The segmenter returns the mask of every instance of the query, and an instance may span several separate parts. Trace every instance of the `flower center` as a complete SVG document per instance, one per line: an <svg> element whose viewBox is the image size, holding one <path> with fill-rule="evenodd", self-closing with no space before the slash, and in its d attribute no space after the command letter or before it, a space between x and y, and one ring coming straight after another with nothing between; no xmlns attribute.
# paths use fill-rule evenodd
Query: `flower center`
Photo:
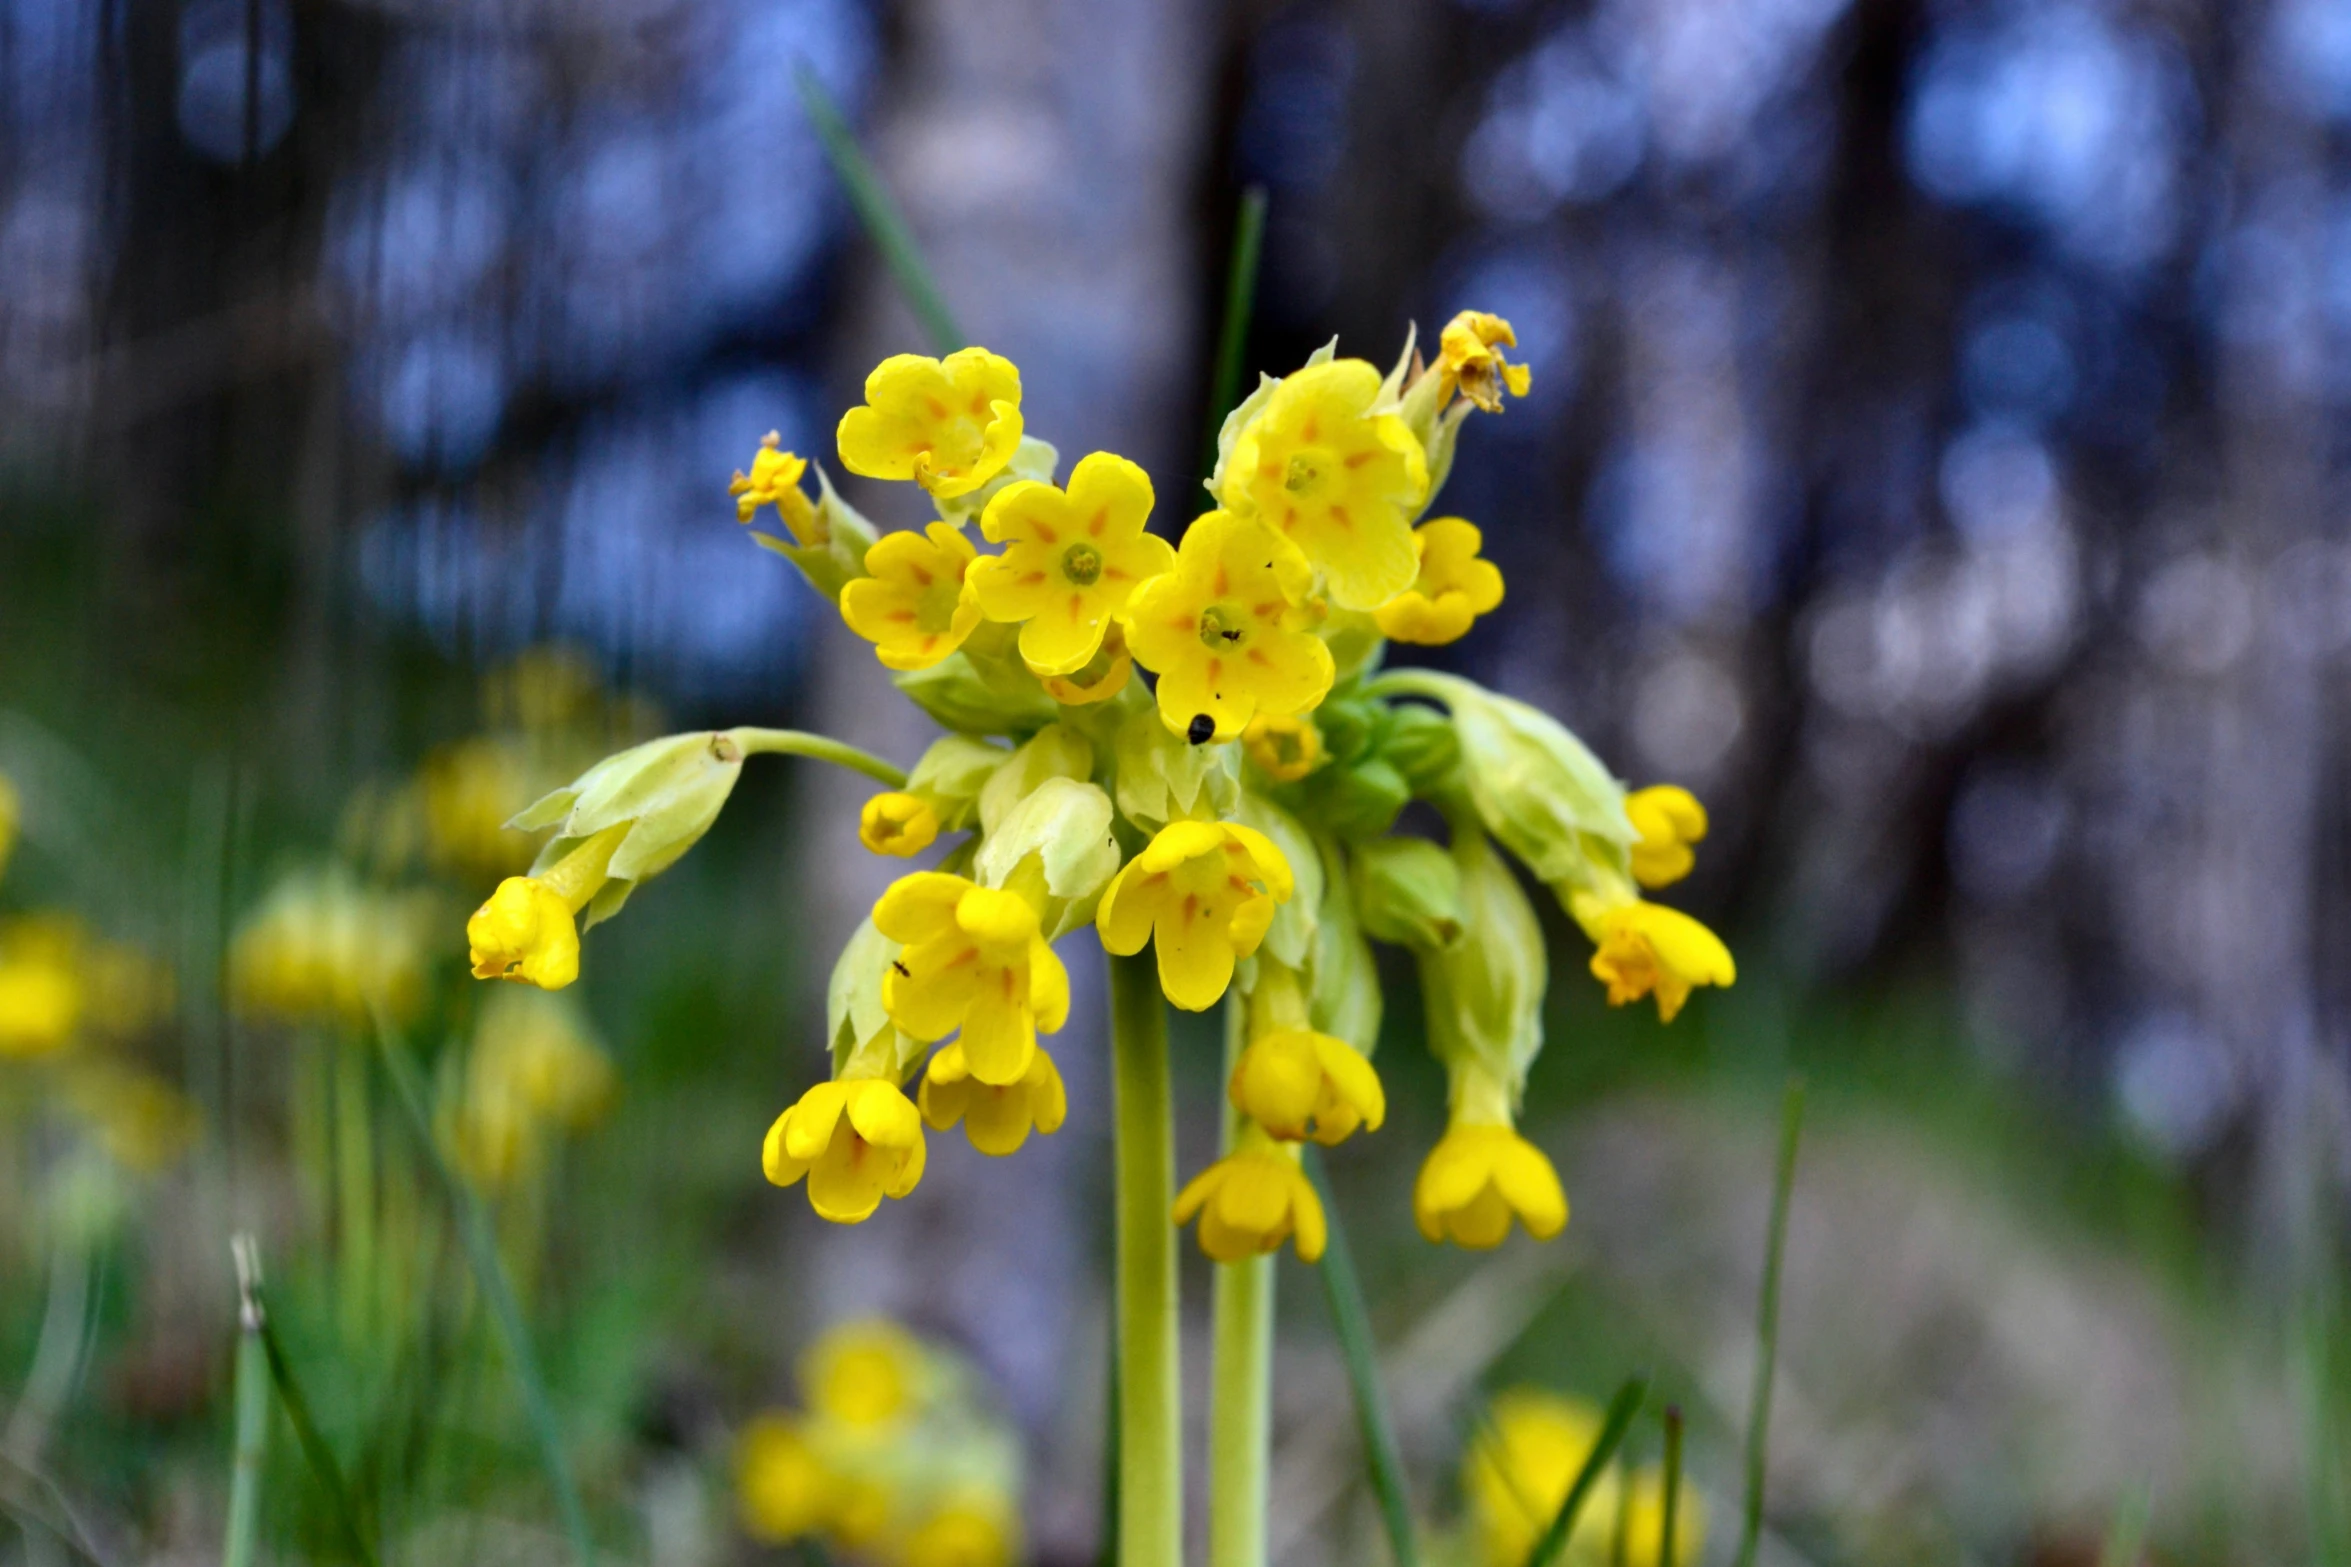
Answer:
<svg viewBox="0 0 2351 1567"><path fill-rule="evenodd" d="M1078 587L1089 587L1097 583L1103 568L1102 557L1098 549L1088 543L1080 542L1070 545L1062 556L1061 569L1066 579Z"/></svg>
<svg viewBox="0 0 2351 1567"><path fill-rule="evenodd" d="M1203 645L1218 653L1227 653L1238 650L1247 636L1247 627L1242 618L1222 604L1212 604L1202 612L1198 626L1198 636Z"/></svg>
<svg viewBox="0 0 2351 1567"><path fill-rule="evenodd" d="M1326 454L1316 449L1293 454L1288 461L1283 481L1285 490L1295 495L1308 494L1319 486L1330 465Z"/></svg>

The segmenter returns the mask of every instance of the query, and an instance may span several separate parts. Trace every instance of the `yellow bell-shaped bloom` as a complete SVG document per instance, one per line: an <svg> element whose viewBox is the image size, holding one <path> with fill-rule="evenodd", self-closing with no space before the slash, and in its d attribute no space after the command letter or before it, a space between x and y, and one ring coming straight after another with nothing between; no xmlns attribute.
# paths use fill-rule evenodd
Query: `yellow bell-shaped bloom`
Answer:
<svg viewBox="0 0 2351 1567"><path fill-rule="evenodd" d="M1531 1389L1515 1389L1494 1399L1486 1425L1465 1456L1461 1479L1483 1567L1521 1567L1548 1528L1598 1442L1605 1419L1600 1410L1586 1402ZM1613 1462L1602 1472L1597 1487L1589 1493L1567 1545L1565 1559L1588 1562L1604 1561L1615 1525L1621 1479Z"/></svg>
<svg viewBox="0 0 2351 1567"><path fill-rule="evenodd" d="M764 437L749 474L737 470L730 485L730 494L736 498L739 522L749 524L762 505L774 505L795 543L805 548L823 542L823 532L813 505L799 484L808 466L806 460L780 448L780 433L771 431Z"/></svg>
<svg viewBox="0 0 2351 1567"><path fill-rule="evenodd" d="M1479 556L1483 535L1474 525L1456 516L1425 523L1413 532L1419 562L1418 575L1408 589L1382 605L1373 614L1381 633L1395 641L1419 645L1444 645L1460 639L1478 617L1494 610L1503 599L1504 585L1501 570Z"/></svg>
<svg viewBox="0 0 2351 1567"><path fill-rule="evenodd" d="M874 1212L883 1197L901 1198L913 1190L923 1174L926 1152L921 1116L896 1085L877 1078L847 1082L830 1081L816 1085L772 1124L763 1143L763 1170L772 1184L789 1187L807 1176L810 1204L821 1217L836 1223L860 1223Z"/></svg>
<svg viewBox="0 0 2351 1567"><path fill-rule="evenodd" d="M1304 559L1261 525L1222 511L1197 518L1186 532L1172 569L1137 589L1127 610L1127 642L1137 661L1158 675L1157 702L1166 727L1196 744L1236 739L1257 714L1296 715L1318 706L1331 687L1336 669L1327 645L1300 626L1306 615L1296 607L1312 583Z"/></svg>
<svg viewBox="0 0 2351 1567"><path fill-rule="evenodd" d="M948 499L974 492L1005 468L1018 448L1023 431L1019 370L1009 361L981 347L961 349L942 360L902 353L884 360L866 379L864 405L845 413L838 430L839 452L848 471L867 477L915 481L937 498Z"/></svg>
<svg viewBox="0 0 2351 1567"><path fill-rule="evenodd" d="M1432 1242L1449 1240L1468 1249L1490 1249L1506 1238L1514 1215L1535 1239L1549 1239L1563 1228L1568 1218L1568 1201L1547 1156L1507 1125L1457 1124L1450 1128L1423 1165L1414 1192L1415 1218L1424 1237Z"/></svg>
<svg viewBox="0 0 2351 1567"><path fill-rule="evenodd" d="M1302 1027L1272 1030L1249 1043L1236 1065L1227 1087L1231 1103L1276 1139L1294 1141L1308 1137L1326 1146L1338 1144L1359 1128L1376 1131L1385 1118L1384 1089L1372 1064L1348 1044L1332 1036Z"/></svg>
<svg viewBox="0 0 2351 1567"><path fill-rule="evenodd" d="M1508 362L1501 349L1516 346L1515 332L1507 320L1486 312L1462 311L1441 330L1438 370L1444 394L1457 389L1464 398L1485 412L1501 413L1503 392L1524 397L1532 384L1529 367Z"/></svg>
<svg viewBox="0 0 2351 1567"><path fill-rule="evenodd" d="M1730 986L1736 979L1736 964L1724 943L1701 922L1673 908L1638 900L1604 911L1586 926L1598 946L1590 963L1591 972L1607 986L1611 1004L1624 1005L1654 993L1661 1021L1671 1022L1686 1002L1692 989L1702 985Z"/></svg>
<svg viewBox="0 0 2351 1567"><path fill-rule="evenodd" d="M852 580L841 590L840 609L845 622L861 636L874 643L878 660L890 669L910 671L932 667L959 648L981 621L981 609L965 577L977 553L961 530L945 522L934 522L924 532L902 531L885 535L866 552L865 565L869 575Z"/></svg>
<svg viewBox="0 0 2351 1567"><path fill-rule="evenodd" d="M835 1519L841 1483L820 1458L800 1419L765 1413L748 1422L738 1442L735 1467L739 1514L746 1533L763 1543L784 1544L822 1530Z"/></svg>
<svg viewBox="0 0 2351 1567"><path fill-rule="evenodd" d="M1288 783L1302 780L1322 762L1325 752L1320 730L1310 718L1261 713L1242 731L1241 742L1250 760L1275 783Z"/></svg>
<svg viewBox="0 0 2351 1567"><path fill-rule="evenodd" d="M972 579L982 613L991 621L1020 624L1019 647L1022 658L1038 676L1066 675L1084 668L1096 655L1114 618L1123 612L1138 585L1171 569L1175 551L1166 541L1144 531L1154 501L1150 479L1137 465L1113 454L1096 452L1082 459L1071 473L1067 492L1049 483L1027 480L1008 485L990 500L981 519L983 535L1007 549L973 567Z"/></svg>
<svg viewBox="0 0 2351 1567"><path fill-rule="evenodd" d="M874 853L905 858L921 852L935 840L940 829L939 818L929 802L915 794L897 791L875 795L866 802L860 813L859 837L863 846Z"/></svg>
<svg viewBox="0 0 2351 1567"><path fill-rule="evenodd" d="M562 989L578 979L580 943L572 904L544 880L528 876L506 878L468 920L466 929L471 969L476 978L511 980L550 990Z"/></svg>
<svg viewBox="0 0 2351 1567"><path fill-rule="evenodd" d="M1629 849L1632 874L1641 885L1655 890L1686 877L1694 867L1695 855L1691 846L1706 837L1709 821L1703 805L1686 790L1674 785L1656 785L1630 793L1625 802L1626 812L1640 838Z"/></svg>
<svg viewBox="0 0 2351 1567"><path fill-rule="evenodd" d="M1177 1007L1203 1011L1224 996L1237 961L1254 953L1273 920L1277 904L1289 901L1294 889L1293 872L1279 849L1257 830L1227 822L1176 821L1166 826L1118 872L1102 895L1096 918L1102 943L1112 954L1131 955L1153 942L1163 992Z"/></svg>
<svg viewBox="0 0 2351 1567"><path fill-rule="evenodd" d="M1274 1142L1258 1129L1246 1125L1233 1150L1187 1184L1174 1202L1173 1219L1180 1226L1200 1216L1199 1241L1204 1253L1218 1262L1233 1262L1274 1251L1293 1236L1300 1261L1317 1262L1327 1241L1327 1220L1319 1198L1301 1168L1296 1145Z"/></svg>
<svg viewBox="0 0 2351 1567"><path fill-rule="evenodd" d="M971 1072L961 1044L948 1044L931 1059L918 1092L918 1103L927 1122L935 1130L946 1131L961 1123L971 1144L984 1154L1003 1156L1018 1151L1033 1130L1047 1136L1057 1130L1067 1115L1065 1086L1049 1054L1041 1048L1034 1051L1028 1070L1014 1083L998 1086L980 1082Z"/></svg>
<svg viewBox="0 0 2351 1567"><path fill-rule="evenodd" d="M1124 690L1132 676L1134 664L1122 625L1114 621L1106 629L1104 638L1091 659L1079 669L1068 674L1039 676L1040 684L1055 701L1070 706L1086 706L1108 701Z"/></svg>
<svg viewBox="0 0 2351 1567"><path fill-rule="evenodd" d="M1038 1031L1056 1032L1066 1020L1069 1003L1068 973L1043 936L1039 911L1016 892L980 887L962 876L927 871L902 878L886 891L872 913L879 933L904 945L883 983L884 1006L897 1026L916 1040L935 1041L957 1031L970 1075L983 1083L1004 1087L1023 1081L1032 1067Z"/></svg>
<svg viewBox="0 0 2351 1567"><path fill-rule="evenodd" d="M1332 599L1345 608L1370 611L1410 586L1418 569L1410 523L1428 494L1429 474L1424 451L1400 416L1376 409L1382 394L1382 375L1367 362L1349 359L1308 366L1281 381L1233 443L1219 500L1230 511L1260 518L1325 573Z"/></svg>

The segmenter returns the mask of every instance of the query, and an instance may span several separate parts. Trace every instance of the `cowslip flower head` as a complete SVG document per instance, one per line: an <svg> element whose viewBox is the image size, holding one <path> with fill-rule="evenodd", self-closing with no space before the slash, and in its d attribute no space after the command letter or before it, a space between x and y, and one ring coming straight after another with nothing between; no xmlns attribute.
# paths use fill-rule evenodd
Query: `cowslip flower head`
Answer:
<svg viewBox="0 0 2351 1567"><path fill-rule="evenodd" d="M963 876L923 871L900 879L884 893L871 916L878 932L903 947L883 982L884 1004L893 1023L914 1039L933 1042L957 1031L971 1077L995 1087L1019 1083L1032 1069L1038 1032L1056 1032L1066 1020L1069 1004L1068 973L1042 934L1039 911L1016 892L979 886Z"/></svg>
<svg viewBox="0 0 2351 1567"><path fill-rule="evenodd" d="M1336 1145L1358 1129L1376 1131L1385 1119L1385 1096L1380 1080L1370 1062L1350 1045L1330 1035L1303 1028L1285 1028L1262 1035L1246 1046L1227 1084L1230 1103L1276 1139L1290 1142L1308 1138L1326 1146Z"/></svg>
<svg viewBox="0 0 2351 1567"><path fill-rule="evenodd" d="M1242 731L1241 744L1252 763L1275 783L1294 783L1306 777L1324 760L1325 750L1319 728L1309 718L1261 713Z"/></svg>
<svg viewBox="0 0 2351 1567"><path fill-rule="evenodd" d="M931 804L916 794L894 790L870 797L860 811L859 840L872 853L905 858L919 853L936 839L941 825Z"/></svg>
<svg viewBox="0 0 2351 1567"><path fill-rule="evenodd" d="M1604 1422L1602 1412L1587 1402L1531 1389L1515 1389L1494 1399L1485 1428L1465 1456L1461 1479L1484 1567L1521 1567L1552 1522L1569 1489L1596 1447ZM1621 1479L1613 1462L1601 1474L1578 1519L1562 1559L1596 1561L1605 1560L1615 1523Z"/></svg>
<svg viewBox="0 0 2351 1567"><path fill-rule="evenodd" d="M1461 396L1484 412L1501 413L1504 393L1523 398L1531 386L1531 370L1524 364L1511 364L1501 350L1518 346L1511 323L1497 315L1477 311L1461 311L1441 330L1438 372L1445 393L1458 389Z"/></svg>
<svg viewBox="0 0 2351 1567"><path fill-rule="evenodd" d="M1312 364L1280 381L1234 441L1218 499L1227 510L1260 518L1324 573L1332 599L1347 609L1371 610L1410 586L1418 569L1410 525L1429 492L1429 472L1423 449L1399 416L1382 408L1382 375L1367 362L1349 359Z"/></svg>
<svg viewBox="0 0 2351 1567"><path fill-rule="evenodd" d="M1237 961L1254 953L1271 925L1277 905L1289 901L1295 886L1291 868L1279 849L1263 833L1231 822L1173 821L1119 871L1101 897L1096 923L1104 947L1116 955L1134 955L1148 942L1155 945L1160 986L1173 1005L1192 1011L1206 1010L1226 993Z"/></svg>
<svg viewBox="0 0 2351 1567"><path fill-rule="evenodd" d="M910 530L887 534L866 551L866 576L849 582L841 591L840 608L846 624L875 645L877 659L888 668L903 671L923 670L938 663L962 645L983 618L966 575L977 555L974 547L958 527L935 521L919 534Z"/></svg>
<svg viewBox="0 0 2351 1567"><path fill-rule="evenodd" d="M1039 676L1062 676L1081 670L1094 659L1113 620L1124 611L1137 585L1170 569L1175 553L1167 541L1144 531L1154 501L1150 479L1136 464L1108 452L1095 452L1077 463L1066 490L1038 480L1010 483L989 501L980 523L987 540L1007 545L1003 553L973 566L971 576L980 609L990 621L1021 624L1018 643L1022 660Z"/></svg>
<svg viewBox="0 0 2351 1567"><path fill-rule="evenodd" d="M847 470L865 477L915 481L936 498L951 499L977 490L1007 466L1018 448L1023 430L1018 369L1009 361L981 347L961 349L941 360L906 353L885 358L866 379L864 405L846 412L838 428L838 449Z"/></svg>
<svg viewBox="0 0 2351 1567"><path fill-rule="evenodd" d="M1419 645L1444 645L1460 639L1480 616L1492 612L1505 596L1501 570L1479 555L1483 540L1480 530L1462 518L1446 516L1415 528L1413 537L1419 563L1417 575L1411 586L1373 611L1380 633L1395 641Z"/></svg>
<svg viewBox="0 0 2351 1567"><path fill-rule="evenodd" d="M1632 875L1642 886L1653 889L1670 885L1688 875L1695 865L1693 845L1706 837L1709 821L1703 805L1686 790L1674 785L1656 785L1633 792L1626 799L1626 812L1639 836L1629 849Z"/></svg>
<svg viewBox="0 0 2351 1567"><path fill-rule="evenodd" d="M1333 683L1335 668L1328 646L1301 626L1306 614L1296 607L1309 589L1311 573L1304 560L1261 524L1219 511L1197 518L1186 532L1171 570L1142 585L1131 598L1127 613L1127 643L1137 661L1158 675L1157 700L1162 722L1194 744L1236 739L1259 712L1293 716L1319 705Z"/></svg>
<svg viewBox="0 0 2351 1567"><path fill-rule="evenodd" d="M1327 1239L1327 1220L1319 1198L1301 1169L1296 1145L1277 1143L1246 1126L1234 1149L1188 1183L1177 1196L1172 1212L1178 1226L1200 1217L1199 1240L1203 1252L1217 1262L1234 1262L1275 1251L1294 1237L1299 1260L1311 1263L1321 1258Z"/></svg>
<svg viewBox="0 0 2351 1567"><path fill-rule="evenodd" d="M884 1196L901 1198L913 1190L923 1174L926 1152L921 1116L898 1087L883 1078L818 1083L776 1119L763 1140L762 1165L769 1182L786 1188L806 1177L811 1205L820 1216L835 1223L858 1223L871 1216Z"/></svg>
<svg viewBox="0 0 2351 1567"><path fill-rule="evenodd" d="M1001 1157L1018 1151L1033 1130L1047 1136L1057 1130L1067 1116L1066 1090L1050 1055L1041 1048L1033 1053L1029 1068L1017 1082L997 1087L973 1078L961 1044L950 1044L933 1055L918 1092L918 1105L932 1129L946 1132L961 1123L971 1144L982 1153Z"/></svg>
<svg viewBox="0 0 2351 1567"><path fill-rule="evenodd" d="M1587 925L1597 947L1590 964L1592 974L1607 985L1612 1005L1625 1005L1654 993L1661 1021L1671 1022L1685 1004L1693 988L1708 985L1728 987L1736 980L1736 964L1724 943L1704 924L1681 911L1640 899L1598 913Z"/></svg>
<svg viewBox="0 0 2351 1567"><path fill-rule="evenodd" d="M1123 625L1114 621L1106 627L1104 637L1091 659L1078 669L1064 674L1038 676L1040 685L1057 702L1070 706L1085 706L1105 702L1119 695L1130 681L1135 663L1128 648Z"/></svg>
<svg viewBox="0 0 2351 1567"><path fill-rule="evenodd" d="M773 505L795 544L806 549L822 543L825 536L814 506L799 485L808 467L806 460L780 447L780 432L771 431L763 438L748 475L738 469L728 490L736 499L739 523L750 524L761 506Z"/></svg>

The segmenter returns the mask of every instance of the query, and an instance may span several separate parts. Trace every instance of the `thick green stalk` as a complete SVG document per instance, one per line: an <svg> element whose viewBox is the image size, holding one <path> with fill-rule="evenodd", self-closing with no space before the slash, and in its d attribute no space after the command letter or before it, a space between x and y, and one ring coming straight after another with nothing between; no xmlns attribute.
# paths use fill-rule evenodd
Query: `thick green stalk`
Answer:
<svg viewBox="0 0 2351 1567"><path fill-rule="evenodd" d="M859 218L938 354L944 355L963 347L966 341L921 256L916 240L891 195L857 144L843 114L811 70L803 63L795 72L796 84L808 117Z"/></svg>
<svg viewBox="0 0 2351 1567"><path fill-rule="evenodd" d="M1115 1124L1116 1230L1116 1300L1120 1401L1119 1567L1181 1567L1182 1509L1179 1301L1175 1230L1171 1219L1174 1191L1174 1129L1165 1008L1153 956L1110 957Z"/></svg>
<svg viewBox="0 0 2351 1567"><path fill-rule="evenodd" d="M257 1263L251 1237L238 1235L233 1244L240 1284L240 1336L234 1364L234 1435L229 1507L223 1553L223 1567L253 1567L257 1557L262 1477L266 1458L270 1401L269 1371L262 1336L263 1319L257 1294Z"/></svg>
<svg viewBox="0 0 2351 1567"><path fill-rule="evenodd" d="M1266 1555L1272 1341L1276 1285L1275 1256L1263 1255L1215 1267L1212 1319L1212 1378L1210 1424L1210 1567L1263 1567ZM1247 1040L1246 1005L1236 992L1227 998L1225 1068L1228 1079ZM1232 1153L1244 1119L1227 1101L1224 1114L1223 1151Z"/></svg>
<svg viewBox="0 0 2351 1567"><path fill-rule="evenodd" d="M1804 1085L1801 1078L1791 1078L1785 1092L1764 1272L1758 1309L1758 1357L1746 1436L1744 1505L1741 1538L1736 1560L1738 1567L1753 1567L1760 1536L1765 1487L1767 1435L1775 1369L1780 1305L1780 1287L1788 1216L1804 1109Z"/></svg>
<svg viewBox="0 0 2351 1567"><path fill-rule="evenodd" d="M1339 1213L1318 1149L1307 1148L1303 1163L1324 1205L1327 1229L1326 1250L1319 1269L1351 1388L1367 1470L1389 1540L1395 1567L1417 1567L1417 1546L1398 1444L1381 1393L1366 1301Z"/></svg>
<svg viewBox="0 0 2351 1567"><path fill-rule="evenodd" d="M791 755L832 762L896 789L906 783L906 772L891 763L851 745L826 736L799 731L740 726L725 732L746 756L760 754Z"/></svg>

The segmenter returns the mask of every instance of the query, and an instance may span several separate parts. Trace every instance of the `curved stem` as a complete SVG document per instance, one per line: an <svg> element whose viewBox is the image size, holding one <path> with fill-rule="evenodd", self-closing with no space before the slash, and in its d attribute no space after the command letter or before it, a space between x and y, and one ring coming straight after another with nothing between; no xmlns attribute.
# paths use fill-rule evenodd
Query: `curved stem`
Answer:
<svg viewBox="0 0 2351 1567"><path fill-rule="evenodd" d="M1120 1567L1181 1567L1182 1509L1179 1302L1175 1230L1171 1218L1174 1190L1173 1108L1164 1002L1152 954L1110 958L1115 1122L1117 1336L1120 1398L1120 1493L1118 1560Z"/></svg>
<svg viewBox="0 0 2351 1567"><path fill-rule="evenodd" d="M799 731L742 726L725 732L746 755L759 754L793 755L831 762L869 777L892 788L902 788L908 779L905 771L884 760L858 748L826 736Z"/></svg>
<svg viewBox="0 0 2351 1567"><path fill-rule="evenodd" d="M1270 1381L1276 1280L1274 1255L1263 1255L1217 1265L1214 1278L1211 1398L1209 1560L1211 1567L1262 1567L1265 1562L1270 1431ZM1235 995L1226 1002L1225 1070L1229 1077L1247 1040L1246 1004ZM1232 1152L1244 1122L1228 1101L1225 1107L1223 1149Z"/></svg>
<svg viewBox="0 0 2351 1567"><path fill-rule="evenodd" d="M1365 683L1362 694L1375 698L1410 695L1419 696L1452 706L1456 689L1467 683L1457 677L1430 670L1410 668L1385 670Z"/></svg>

